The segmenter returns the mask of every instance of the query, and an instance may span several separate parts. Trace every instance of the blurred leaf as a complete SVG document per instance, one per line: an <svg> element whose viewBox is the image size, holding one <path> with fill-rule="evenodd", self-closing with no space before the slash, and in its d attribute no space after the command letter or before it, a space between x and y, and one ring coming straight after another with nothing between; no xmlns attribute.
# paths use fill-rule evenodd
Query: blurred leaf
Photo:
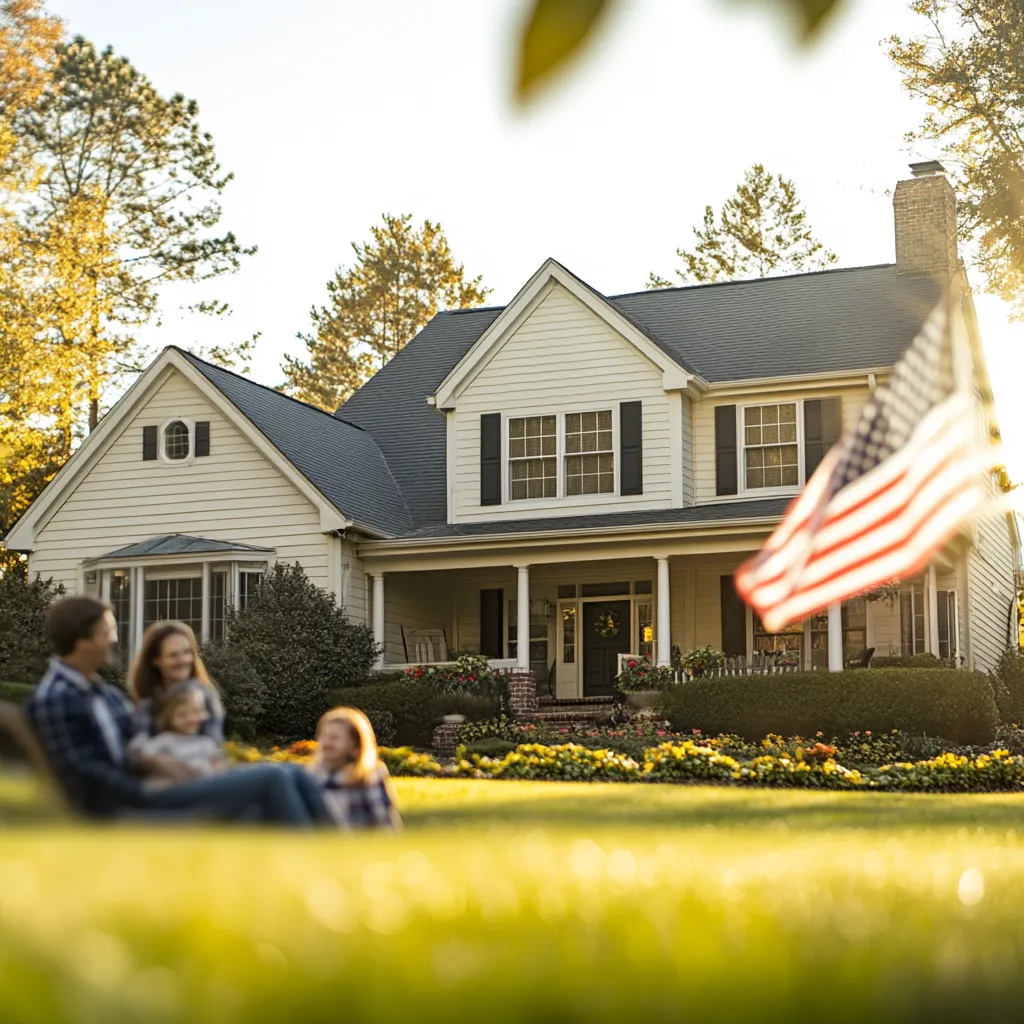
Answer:
<svg viewBox="0 0 1024 1024"><path fill-rule="evenodd" d="M828 16L838 13L845 0L752 0L762 6L768 3L778 7L780 2L784 7L788 7L801 25L805 41L811 39L818 30L822 28Z"/></svg>
<svg viewBox="0 0 1024 1024"><path fill-rule="evenodd" d="M519 43L516 98L521 105L527 103L546 79L564 66L569 59L576 55L592 36L602 18L613 5L616 0L534 0L532 8L526 18Z"/></svg>

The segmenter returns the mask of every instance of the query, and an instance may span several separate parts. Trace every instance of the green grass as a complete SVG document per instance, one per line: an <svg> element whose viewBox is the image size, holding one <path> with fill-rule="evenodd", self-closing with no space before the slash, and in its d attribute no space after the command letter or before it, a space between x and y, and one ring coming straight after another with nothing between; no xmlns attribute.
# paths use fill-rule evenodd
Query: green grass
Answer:
<svg viewBox="0 0 1024 1024"><path fill-rule="evenodd" d="M396 783L409 828L403 836L107 829L27 822L23 783L0 788L8 820L0 847L0 1022L178 1022L333 1021L501 1022L784 1021L873 1022L1014 1019L1024 988L1024 806L1020 797L788 792L723 788L413 780Z"/></svg>

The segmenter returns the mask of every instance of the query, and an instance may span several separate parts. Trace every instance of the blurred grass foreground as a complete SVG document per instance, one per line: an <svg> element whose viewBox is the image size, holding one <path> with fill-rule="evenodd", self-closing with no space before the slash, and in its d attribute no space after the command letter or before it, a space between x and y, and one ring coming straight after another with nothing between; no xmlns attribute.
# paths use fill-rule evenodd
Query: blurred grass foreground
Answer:
<svg viewBox="0 0 1024 1024"><path fill-rule="evenodd" d="M0 1021L21 1024L156 1022L354 1021L488 1022L787 1021L806 1019L858 1022L1018 1019L1024 959L1024 807L1017 796L794 792L698 787L399 779L396 783L409 826L404 836L262 833L252 831L92 828L33 820L25 781L0 783Z"/></svg>

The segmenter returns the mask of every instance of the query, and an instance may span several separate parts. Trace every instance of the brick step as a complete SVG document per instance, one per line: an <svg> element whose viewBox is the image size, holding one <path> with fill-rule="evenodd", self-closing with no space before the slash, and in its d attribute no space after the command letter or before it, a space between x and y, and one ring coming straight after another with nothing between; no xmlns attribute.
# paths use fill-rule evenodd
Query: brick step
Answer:
<svg viewBox="0 0 1024 1024"><path fill-rule="evenodd" d="M546 706L522 716L524 720L538 722L542 721L552 726L584 727L593 725L609 714L612 708L612 701L588 705L572 705Z"/></svg>

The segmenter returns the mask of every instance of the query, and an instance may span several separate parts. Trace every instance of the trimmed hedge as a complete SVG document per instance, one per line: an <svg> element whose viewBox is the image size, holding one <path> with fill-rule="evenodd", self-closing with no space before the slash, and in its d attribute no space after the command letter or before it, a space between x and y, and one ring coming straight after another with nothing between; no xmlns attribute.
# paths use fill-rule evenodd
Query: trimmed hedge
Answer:
<svg viewBox="0 0 1024 1024"><path fill-rule="evenodd" d="M437 695L421 683L407 680L332 690L328 695L330 706L346 705L362 710L373 722L376 716L388 711L392 717L395 741L401 745L427 747L431 744L434 724L437 717Z"/></svg>
<svg viewBox="0 0 1024 1024"><path fill-rule="evenodd" d="M921 653L912 655L900 655L878 656L872 658L870 667L879 668L938 668L953 669L957 667L953 659L939 659L936 655L929 653Z"/></svg>
<svg viewBox="0 0 1024 1024"><path fill-rule="evenodd" d="M812 736L822 731L826 736L847 735L861 730L881 734L897 729L910 734L935 736L959 744L982 745L992 740L1000 720L991 680L980 673L942 669L871 669L834 673L826 671L727 678L687 683L664 695L660 708L673 729L688 732L696 728L705 734L734 734L753 741L770 734Z"/></svg>

